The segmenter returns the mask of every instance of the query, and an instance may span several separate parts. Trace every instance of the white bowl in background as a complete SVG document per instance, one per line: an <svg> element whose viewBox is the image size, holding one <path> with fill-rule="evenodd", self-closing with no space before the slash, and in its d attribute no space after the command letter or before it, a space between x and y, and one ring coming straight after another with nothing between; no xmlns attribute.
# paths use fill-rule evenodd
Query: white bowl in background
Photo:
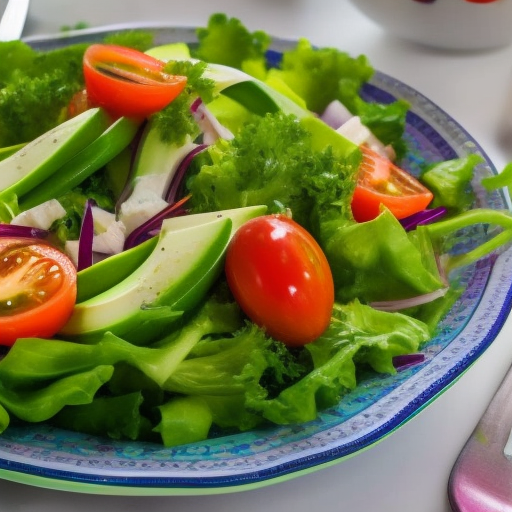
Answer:
<svg viewBox="0 0 512 512"><path fill-rule="evenodd" d="M350 0L353 5L388 32L401 38L434 47L461 50L489 49L507 45L512 42L512 0L375 0Z"/></svg>

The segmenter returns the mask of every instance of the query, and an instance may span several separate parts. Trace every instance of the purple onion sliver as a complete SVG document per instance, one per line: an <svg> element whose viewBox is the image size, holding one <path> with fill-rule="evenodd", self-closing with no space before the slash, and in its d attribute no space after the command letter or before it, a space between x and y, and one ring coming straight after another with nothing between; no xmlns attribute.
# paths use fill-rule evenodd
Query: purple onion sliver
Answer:
<svg viewBox="0 0 512 512"><path fill-rule="evenodd" d="M421 353L415 353L413 354L409 354L401 355L393 357L393 364L396 370L400 370L416 365L425 361L425 355Z"/></svg>
<svg viewBox="0 0 512 512"><path fill-rule="evenodd" d="M400 220L400 222L406 231L413 230L418 226L433 222L443 216L447 213L447 209L442 206L431 209L423 210Z"/></svg>
<svg viewBox="0 0 512 512"><path fill-rule="evenodd" d="M184 178L195 156L204 151L208 146L205 144L200 144L192 149L182 160L178 166L172 178L164 198L169 203L174 203L176 200L181 190Z"/></svg>
<svg viewBox="0 0 512 512"><path fill-rule="evenodd" d="M80 233L79 241L77 270L79 271L91 266L93 262L93 249L94 227L92 210L92 206L95 204L93 200L86 200Z"/></svg>
<svg viewBox="0 0 512 512"><path fill-rule="evenodd" d="M190 109L192 113L196 113L199 108L203 103L202 99L199 97L198 96L193 102L190 107Z"/></svg>
<svg viewBox="0 0 512 512"><path fill-rule="evenodd" d="M49 233L48 230L27 226L16 225L8 224L0 224L0 237L19 237L32 238L43 239L47 237Z"/></svg>
<svg viewBox="0 0 512 512"><path fill-rule="evenodd" d="M179 201L172 204L170 204L158 213L136 228L129 234L125 241L124 250L129 249L138 245L150 238L157 235L161 227L162 223L165 219L182 215L186 213L183 207L183 203L189 198L187 197Z"/></svg>

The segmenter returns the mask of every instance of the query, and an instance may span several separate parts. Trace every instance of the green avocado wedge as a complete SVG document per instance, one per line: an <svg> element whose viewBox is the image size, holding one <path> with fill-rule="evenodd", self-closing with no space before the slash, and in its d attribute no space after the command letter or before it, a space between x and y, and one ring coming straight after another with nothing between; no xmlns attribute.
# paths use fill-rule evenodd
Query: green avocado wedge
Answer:
<svg viewBox="0 0 512 512"><path fill-rule="evenodd" d="M50 130L4 160L0 161L0 196L16 194L20 198L47 179L63 165L102 134L111 123L109 116L102 110L98 108L90 109Z"/></svg>
<svg viewBox="0 0 512 512"><path fill-rule="evenodd" d="M230 237L231 229L231 220L226 218L183 230L168 230L165 220L155 249L138 269L127 278L103 293L76 305L70 319L59 333L60 337L93 341L109 331L116 335L135 343L143 345L166 333L186 309L191 309L197 305L219 274L222 266L223 255Z"/></svg>
<svg viewBox="0 0 512 512"><path fill-rule="evenodd" d="M279 82L280 91L267 83L252 76L240 70L223 65L212 63L208 63L204 76L214 81L216 85L215 90L222 95L238 103L252 113L261 116L271 113L282 112L287 115L293 115L311 132L316 146L324 148L329 144L340 156L361 155L358 146L320 120L310 111L283 92L284 86ZM179 45L170 44L153 48L146 53L165 61L190 59ZM277 87L276 80L271 80L270 84L274 83Z"/></svg>
<svg viewBox="0 0 512 512"><path fill-rule="evenodd" d="M136 344L144 345L167 333L184 312L189 311L199 304L222 271L225 251L234 232L233 225L239 226L246 220L264 212L266 207L241 208L236 214L232 214L235 220L218 212L187 217L178 217L164 220L156 246L143 263L127 277L111 288L76 305L70 319L59 333L61 337L93 342L108 331Z"/></svg>
<svg viewBox="0 0 512 512"><path fill-rule="evenodd" d="M77 273L77 304L84 302L108 290L127 278L141 266L154 250L158 242L158 235L122 253L109 257ZM262 205L208 213L192 214L173 218L166 221L166 230L172 231L196 227L206 223L225 218L232 219L230 239L241 225L252 218L266 214L267 207Z"/></svg>
<svg viewBox="0 0 512 512"><path fill-rule="evenodd" d="M133 139L141 123L137 120L121 117L111 125L93 141L69 160L45 181L25 194L19 204L21 211L29 209L53 198L63 195L81 183L92 174L110 161L128 146Z"/></svg>
<svg viewBox="0 0 512 512"><path fill-rule="evenodd" d="M82 270L77 273L77 294L76 303L81 303L113 287L126 278L140 266L148 257L154 249L158 241L158 237L154 237L130 249L109 257L93 265Z"/></svg>
<svg viewBox="0 0 512 512"><path fill-rule="evenodd" d="M16 145L5 147L0 148L0 161L1 161L9 157L21 149L26 145L25 143L21 143Z"/></svg>

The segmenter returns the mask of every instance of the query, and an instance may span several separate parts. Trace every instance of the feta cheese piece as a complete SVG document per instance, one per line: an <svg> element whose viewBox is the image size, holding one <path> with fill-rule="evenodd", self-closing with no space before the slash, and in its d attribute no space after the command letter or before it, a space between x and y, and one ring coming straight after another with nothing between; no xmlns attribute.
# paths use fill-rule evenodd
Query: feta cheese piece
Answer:
<svg viewBox="0 0 512 512"><path fill-rule="evenodd" d="M12 219L11 224L15 225L31 227L42 229L49 229L53 223L55 221L65 216L66 212L65 210L59 201L55 199L52 199L21 213Z"/></svg>
<svg viewBox="0 0 512 512"><path fill-rule="evenodd" d="M122 203L119 212L118 218L126 227L126 235L128 235L136 228L164 209L169 204L161 197L162 184L162 180L166 180L166 176L162 175L146 175L138 178L135 182L133 192L126 201Z"/></svg>

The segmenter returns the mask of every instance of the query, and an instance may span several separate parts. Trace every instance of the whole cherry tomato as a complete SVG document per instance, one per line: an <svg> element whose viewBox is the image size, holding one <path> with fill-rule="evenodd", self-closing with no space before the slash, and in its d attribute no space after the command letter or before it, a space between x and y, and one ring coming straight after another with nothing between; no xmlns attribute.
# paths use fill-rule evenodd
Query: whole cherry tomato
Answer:
<svg viewBox="0 0 512 512"><path fill-rule="evenodd" d="M277 214L263 216L252 219L239 228L231 241L227 251L225 267L228 284L235 298L246 315L256 324L265 329L268 335L290 346L301 346L314 340L322 334L330 322L334 300L334 285L331 271L325 255L311 234L286 215Z"/></svg>

